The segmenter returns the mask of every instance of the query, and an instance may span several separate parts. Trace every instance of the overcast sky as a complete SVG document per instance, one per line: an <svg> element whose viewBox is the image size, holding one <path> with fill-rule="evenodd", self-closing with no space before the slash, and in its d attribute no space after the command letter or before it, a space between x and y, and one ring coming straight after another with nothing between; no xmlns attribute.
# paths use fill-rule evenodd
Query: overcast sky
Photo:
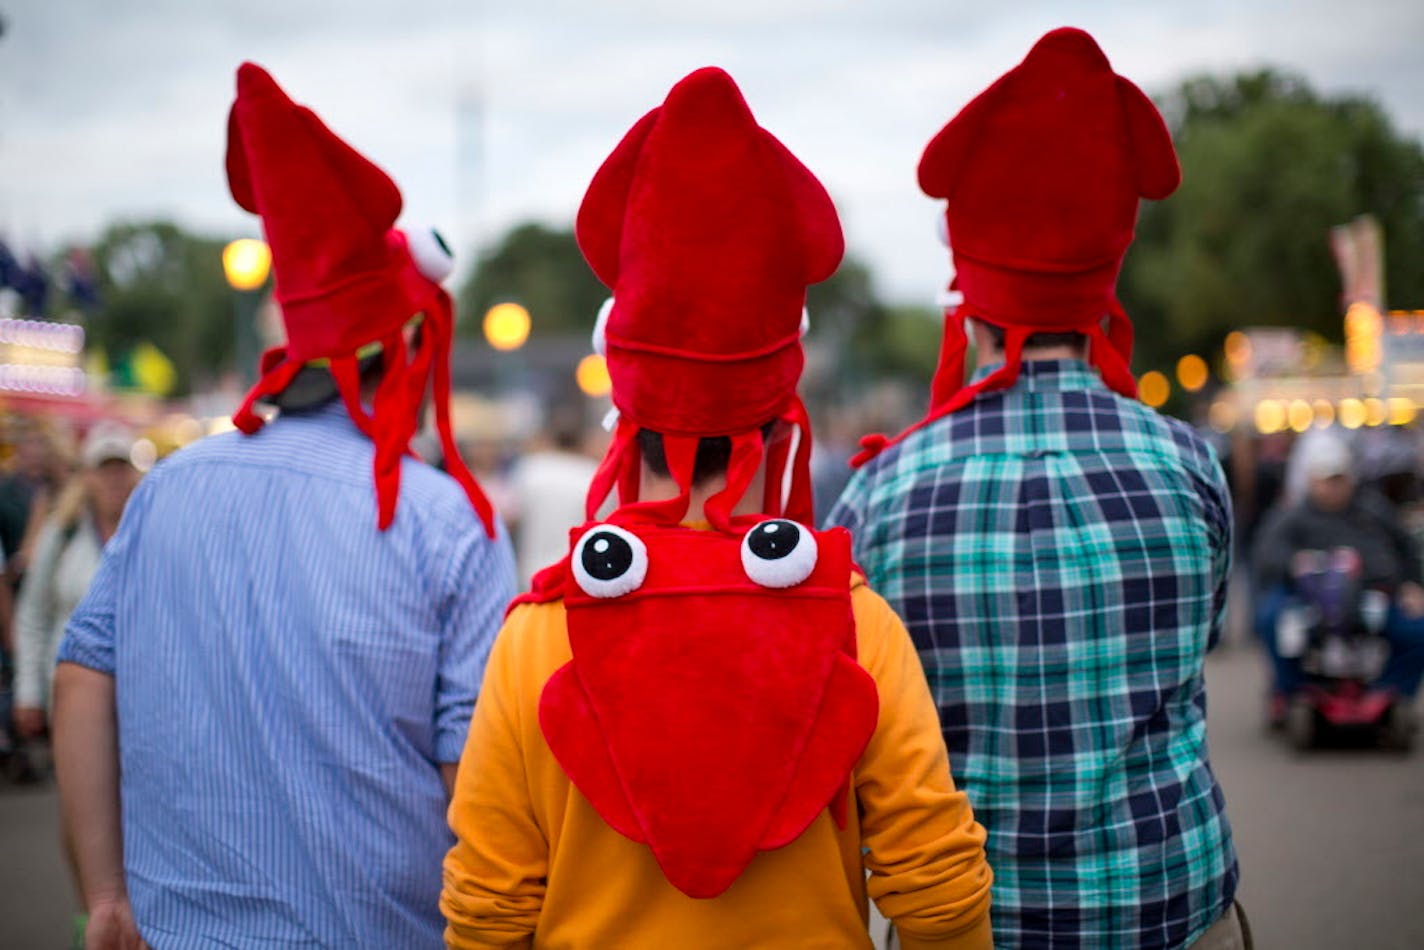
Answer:
<svg viewBox="0 0 1424 950"><path fill-rule="evenodd" d="M935 205L915 188L914 170L924 144L970 97L1019 60L1042 32L1071 24L1093 32L1116 68L1152 94L1188 75L1274 65L1303 73L1321 93L1363 92L1381 101L1399 128L1416 137L1424 133L1424 6L1417 0L1200 0L1166 3L1102 0L1090 3L941 0L721 0L706 4L667 0L428 0L396 3L356 0L0 0L7 28L0 42L0 234L20 245L49 249L64 241L90 239L113 220L164 217L222 236L258 235L258 224L230 201L221 167L235 67L245 58L265 65L296 100L312 106L333 129L393 174L407 198L403 224L434 223L469 261L475 247L523 219L568 225L593 171L630 125L692 68L720 64L737 79L759 120L821 177L838 204L851 250L871 262L881 291L894 300L929 303L948 270L934 233Z"/></svg>

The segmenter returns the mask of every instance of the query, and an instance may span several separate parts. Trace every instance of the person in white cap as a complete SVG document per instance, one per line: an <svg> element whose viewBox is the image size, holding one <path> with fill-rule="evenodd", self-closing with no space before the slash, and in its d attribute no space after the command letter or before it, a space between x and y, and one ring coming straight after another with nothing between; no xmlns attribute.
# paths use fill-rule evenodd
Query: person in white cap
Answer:
<svg viewBox="0 0 1424 950"><path fill-rule="evenodd" d="M1408 713L1424 676L1424 580L1417 546L1384 500L1373 493L1359 489L1349 447L1340 435L1332 431L1313 433L1299 442L1291 465L1305 477L1304 496L1277 509L1265 521L1254 547L1252 561L1259 598L1255 623L1271 657L1274 673L1269 715L1274 724L1282 721L1290 699L1304 687L1299 660L1280 656L1274 634L1279 614L1291 600L1290 567L1296 552L1347 547L1357 551L1362 562L1361 585L1390 592L1392 601L1383 631L1391 646L1389 661L1371 689L1391 691L1404 701L1399 706Z"/></svg>
<svg viewBox="0 0 1424 950"><path fill-rule="evenodd" d="M67 619L84 596L108 539L115 533L126 503L141 476L130 460L135 439L123 425L105 422L94 425L81 447L81 469L63 490L40 533L33 561L17 603L15 619L16 661L14 720L20 737L32 740L46 732L52 669Z"/></svg>

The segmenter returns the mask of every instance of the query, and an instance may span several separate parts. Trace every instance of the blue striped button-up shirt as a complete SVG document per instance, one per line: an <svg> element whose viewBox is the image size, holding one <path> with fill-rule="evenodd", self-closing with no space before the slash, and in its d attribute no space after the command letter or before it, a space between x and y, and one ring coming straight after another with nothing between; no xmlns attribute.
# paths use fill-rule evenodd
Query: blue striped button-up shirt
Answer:
<svg viewBox="0 0 1424 950"><path fill-rule="evenodd" d="M410 458L404 461L397 519L387 533L377 531L371 445L334 402L313 413L280 417L252 438L233 433L202 440L159 464L135 492L86 598L71 618L59 658L115 676L119 734L125 871L136 920L147 942L156 947L439 947L443 924L438 908L442 858L453 842L445 821L446 795L437 764L458 761L490 645L512 592L513 560L506 536L491 543L454 480Z"/></svg>
<svg viewBox="0 0 1424 950"><path fill-rule="evenodd" d="M1112 392L1081 362L1027 362L1014 388L979 396L965 408L918 431L858 472L829 518L855 532L855 552L870 581L906 621L930 679L956 779L988 833L987 852L995 874L992 914L996 941L1004 947L1183 947L1197 937L1231 906L1238 871L1223 799L1207 758L1203 657L1222 620L1231 535L1229 496L1220 467L1208 446L1186 426Z"/></svg>

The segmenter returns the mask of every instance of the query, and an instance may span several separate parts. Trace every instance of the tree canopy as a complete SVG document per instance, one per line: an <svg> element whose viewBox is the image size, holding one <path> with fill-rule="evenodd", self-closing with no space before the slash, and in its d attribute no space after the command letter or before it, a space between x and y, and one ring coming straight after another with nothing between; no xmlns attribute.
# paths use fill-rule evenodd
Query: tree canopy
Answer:
<svg viewBox="0 0 1424 950"><path fill-rule="evenodd" d="M98 287L98 307L88 321L89 346L102 346L112 358L121 359L145 342L156 347L171 360L178 372L175 391L182 393L231 362L235 336L232 295L223 274L221 259L224 240L194 235L169 222L121 223L108 227L92 249Z"/></svg>
<svg viewBox="0 0 1424 950"><path fill-rule="evenodd" d="M1139 333L1137 367L1163 366L1185 351L1212 352L1229 330L1244 326L1291 326L1341 339L1340 281L1329 243L1329 229L1368 212L1378 217L1385 235L1386 295L1391 307L1424 308L1424 154L1419 143L1398 133L1376 102L1353 96L1321 98L1299 77L1268 70L1225 78L1200 77L1183 82L1161 102L1175 139L1183 171L1183 185L1169 200L1146 206L1140 216L1137 239L1125 262L1120 288L1125 305L1139 327L1154 327L1153 333Z"/></svg>

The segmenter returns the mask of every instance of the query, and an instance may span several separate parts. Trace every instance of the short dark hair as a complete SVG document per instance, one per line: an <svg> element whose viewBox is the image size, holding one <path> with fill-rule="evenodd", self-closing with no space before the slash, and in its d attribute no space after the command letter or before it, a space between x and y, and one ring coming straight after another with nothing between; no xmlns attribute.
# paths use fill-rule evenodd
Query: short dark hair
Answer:
<svg viewBox="0 0 1424 950"><path fill-rule="evenodd" d="M693 485L699 485L726 472L731 457L732 445L729 435L700 438L695 458L692 479ZM637 433L637 439L642 458L650 470L658 477L667 478L671 476L666 457L662 433L646 428L640 428ZM763 439L769 439L777 420L771 420L761 426Z"/></svg>
<svg viewBox="0 0 1424 950"><path fill-rule="evenodd" d="M1030 334L1025 340L1025 347L1056 347L1060 346L1083 347L1087 342L1086 334L1076 331L1046 332ZM1006 331L1001 327L987 321L979 321L986 328L997 349L1004 350L1006 342Z"/></svg>

